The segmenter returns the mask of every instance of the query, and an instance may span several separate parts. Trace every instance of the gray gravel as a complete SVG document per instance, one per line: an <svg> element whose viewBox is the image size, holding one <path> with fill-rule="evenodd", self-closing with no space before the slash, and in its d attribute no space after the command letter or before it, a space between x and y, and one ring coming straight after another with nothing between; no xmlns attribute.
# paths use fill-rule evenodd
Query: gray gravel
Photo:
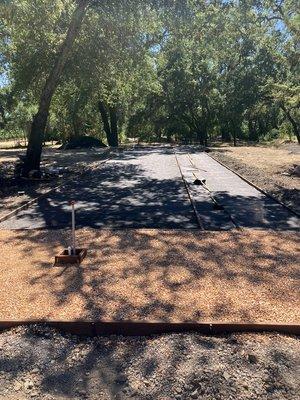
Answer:
<svg viewBox="0 0 300 400"><path fill-rule="evenodd" d="M292 209L300 215L300 210L299 191L291 184L286 186L280 175L270 174L257 168L250 166L219 151L212 151L210 154L216 159L255 184L262 189ZM297 177L292 179L298 179Z"/></svg>
<svg viewBox="0 0 300 400"><path fill-rule="evenodd" d="M0 229L26 229L47 228L51 229L62 228L70 225L70 217L69 200L73 199L76 203L76 225L80 227L103 228L101 227L118 228L180 228L197 229L198 225L187 193L176 162L173 149L165 147L151 147L115 153L111 153L110 158L105 164L99 163L94 169L89 168L85 174L78 179L71 179L58 189L48 194L32 206L6 221L0 224Z"/></svg>
<svg viewBox="0 0 300 400"><path fill-rule="evenodd" d="M299 399L300 347L299 337L274 334L233 334L225 336L211 337L198 334L172 334L149 337L126 337L116 336L85 338L60 334L46 327L29 326L17 328L0 334L0 399L131 399L201 399L205 400L230 399Z"/></svg>

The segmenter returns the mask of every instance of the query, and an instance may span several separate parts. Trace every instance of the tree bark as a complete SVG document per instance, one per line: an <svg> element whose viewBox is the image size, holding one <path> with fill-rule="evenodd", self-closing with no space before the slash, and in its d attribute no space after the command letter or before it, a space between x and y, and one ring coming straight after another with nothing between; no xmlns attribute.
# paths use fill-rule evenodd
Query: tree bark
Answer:
<svg viewBox="0 0 300 400"><path fill-rule="evenodd" d="M300 143L300 129L297 123L292 116L289 110L282 104L281 107L290 123L291 123L293 130L298 142L299 145Z"/></svg>
<svg viewBox="0 0 300 400"><path fill-rule="evenodd" d="M55 63L47 79L40 98L38 111L36 115L34 116L29 137L26 156L22 173L26 177L31 170L39 170L42 150L42 145L51 102L53 95L59 83L60 78L63 71L72 48L72 46L77 36L87 9L89 0L79 0L78 4L73 14L67 33L66 37L57 56Z"/></svg>
<svg viewBox="0 0 300 400"><path fill-rule="evenodd" d="M113 107L106 107L103 101L99 101L98 103L98 107L100 112L103 124L103 126L107 139L108 145L111 147L117 147L118 145L118 135L117 120L117 116L116 109Z"/></svg>
<svg viewBox="0 0 300 400"><path fill-rule="evenodd" d="M248 140L251 142L256 142L258 141L258 137L257 126L256 121L254 121L251 119L249 119L248 122L248 127L249 133Z"/></svg>
<svg viewBox="0 0 300 400"><path fill-rule="evenodd" d="M233 144L235 148L237 145L237 130L235 125L233 123Z"/></svg>
<svg viewBox="0 0 300 400"><path fill-rule="evenodd" d="M222 142L230 142L231 140L231 135L230 135L228 126L221 126L221 138Z"/></svg>
<svg viewBox="0 0 300 400"><path fill-rule="evenodd" d="M103 127L107 138L108 144L110 147L111 145L111 139L110 141L111 135L111 131L108 114L104 103L101 101L98 102L98 107L101 117L103 123Z"/></svg>
<svg viewBox="0 0 300 400"><path fill-rule="evenodd" d="M111 146L114 147L118 147L118 134L117 119L117 115L116 108L112 107L110 107L109 110L110 118L111 136Z"/></svg>
<svg viewBox="0 0 300 400"><path fill-rule="evenodd" d="M2 119L2 122L0 122L0 128L4 128L7 123L7 120L6 120L4 107L0 104L0 115Z"/></svg>

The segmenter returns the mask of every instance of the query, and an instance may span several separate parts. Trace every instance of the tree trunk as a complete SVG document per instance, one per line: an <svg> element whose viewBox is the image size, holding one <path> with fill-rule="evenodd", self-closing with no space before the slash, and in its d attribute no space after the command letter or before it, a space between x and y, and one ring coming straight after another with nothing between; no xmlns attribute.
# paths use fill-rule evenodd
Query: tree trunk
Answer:
<svg viewBox="0 0 300 400"><path fill-rule="evenodd" d="M112 146L111 141L111 131L108 114L104 103L102 101L98 101L98 106L101 117L103 123L103 127L107 138L108 145L111 146Z"/></svg>
<svg viewBox="0 0 300 400"><path fill-rule="evenodd" d="M206 127L202 127L200 131L199 128L196 133L197 141L200 145L205 146L207 146L207 131Z"/></svg>
<svg viewBox="0 0 300 400"><path fill-rule="evenodd" d="M196 132L196 139L197 143L201 144L201 145L205 144L203 142L203 136L202 131L198 130Z"/></svg>
<svg viewBox="0 0 300 400"><path fill-rule="evenodd" d="M110 107L109 110L110 118L111 136L111 142L112 142L111 146L116 147L118 147L118 134L117 119L117 115L116 108L112 107Z"/></svg>
<svg viewBox="0 0 300 400"><path fill-rule="evenodd" d="M221 129L221 136L222 142L229 142L231 141L231 137L228 130L228 127L222 126Z"/></svg>
<svg viewBox="0 0 300 400"><path fill-rule="evenodd" d="M233 126L233 144L235 148L237 145L237 136L236 132L237 134L236 128L237 127Z"/></svg>
<svg viewBox="0 0 300 400"><path fill-rule="evenodd" d="M298 142L299 145L300 143L300 129L297 123L292 116L289 110L283 105L281 105L281 107L285 114L292 126L293 130Z"/></svg>
<svg viewBox="0 0 300 400"><path fill-rule="evenodd" d="M78 117L79 105L80 104L79 101L75 101L75 102L71 115L72 125L73 131L71 134L72 137L75 138L79 137L81 133L80 127L80 118Z"/></svg>
<svg viewBox="0 0 300 400"><path fill-rule="evenodd" d="M254 142L258 141L258 134L256 124L257 123L250 119L248 121L248 126L249 134L248 139L250 142Z"/></svg>
<svg viewBox="0 0 300 400"><path fill-rule="evenodd" d="M7 123L7 120L6 120L4 107L0 104L0 115L2 119L2 122L0 122L0 128L4 128Z"/></svg>
<svg viewBox="0 0 300 400"><path fill-rule="evenodd" d="M207 129L205 129L204 136L204 146L207 147L208 147L208 136Z"/></svg>
<svg viewBox="0 0 300 400"><path fill-rule="evenodd" d="M72 48L72 46L81 26L87 7L89 0L80 0L73 14L66 37L59 52L54 65L48 77L41 95L37 114L34 116L29 137L26 156L23 168L22 174L27 176L30 170L39 170L42 150L43 138L47 122L52 97L59 83L60 78L63 71Z"/></svg>
<svg viewBox="0 0 300 400"><path fill-rule="evenodd" d="M238 122L234 120L232 120L231 123L231 127L233 139L233 144L235 148L237 145L237 139L238 135L240 132L240 128Z"/></svg>
<svg viewBox="0 0 300 400"><path fill-rule="evenodd" d="M99 101L98 103L98 107L100 112L103 124L103 127L106 134L108 145L111 147L118 147L118 136L117 117L117 113L115 107L106 107L103 101Z"/></svg>

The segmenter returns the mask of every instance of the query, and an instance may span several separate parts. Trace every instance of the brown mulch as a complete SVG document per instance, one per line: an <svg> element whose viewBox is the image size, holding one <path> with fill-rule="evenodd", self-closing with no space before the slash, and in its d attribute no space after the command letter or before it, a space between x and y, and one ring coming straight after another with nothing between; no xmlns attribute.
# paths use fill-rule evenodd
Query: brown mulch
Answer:
<svg viewBox="0 0 300 400"><path fill-rule="evenodd" d="M30 231L0 231L2 258L0 273L0 320L11 320L44 319L48 320L101 319L126 320L205 321L295 323L300 323L299 266L299 234L290 232L254 231L207 232L175 230L130 230L124 231L102 230L78 230L79 245L89 247L88 256L80 267L52 267L54 255L59 253L65 244L69 232L60 230L54 231Z"/></svg>

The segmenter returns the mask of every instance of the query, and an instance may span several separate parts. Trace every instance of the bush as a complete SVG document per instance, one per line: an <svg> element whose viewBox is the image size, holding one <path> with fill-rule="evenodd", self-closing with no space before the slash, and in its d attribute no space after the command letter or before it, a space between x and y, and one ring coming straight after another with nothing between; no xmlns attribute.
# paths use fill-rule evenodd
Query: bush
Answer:
<svg viewBox="0 0 300 400"><path fill-rule="evenodd" d="M100 147L107 147L103 142L96 138L89 136L82 136L74 138L73 138L69 140L69 142L63 145L62 148L66 150L69 149L83 148Z"/></svg>

